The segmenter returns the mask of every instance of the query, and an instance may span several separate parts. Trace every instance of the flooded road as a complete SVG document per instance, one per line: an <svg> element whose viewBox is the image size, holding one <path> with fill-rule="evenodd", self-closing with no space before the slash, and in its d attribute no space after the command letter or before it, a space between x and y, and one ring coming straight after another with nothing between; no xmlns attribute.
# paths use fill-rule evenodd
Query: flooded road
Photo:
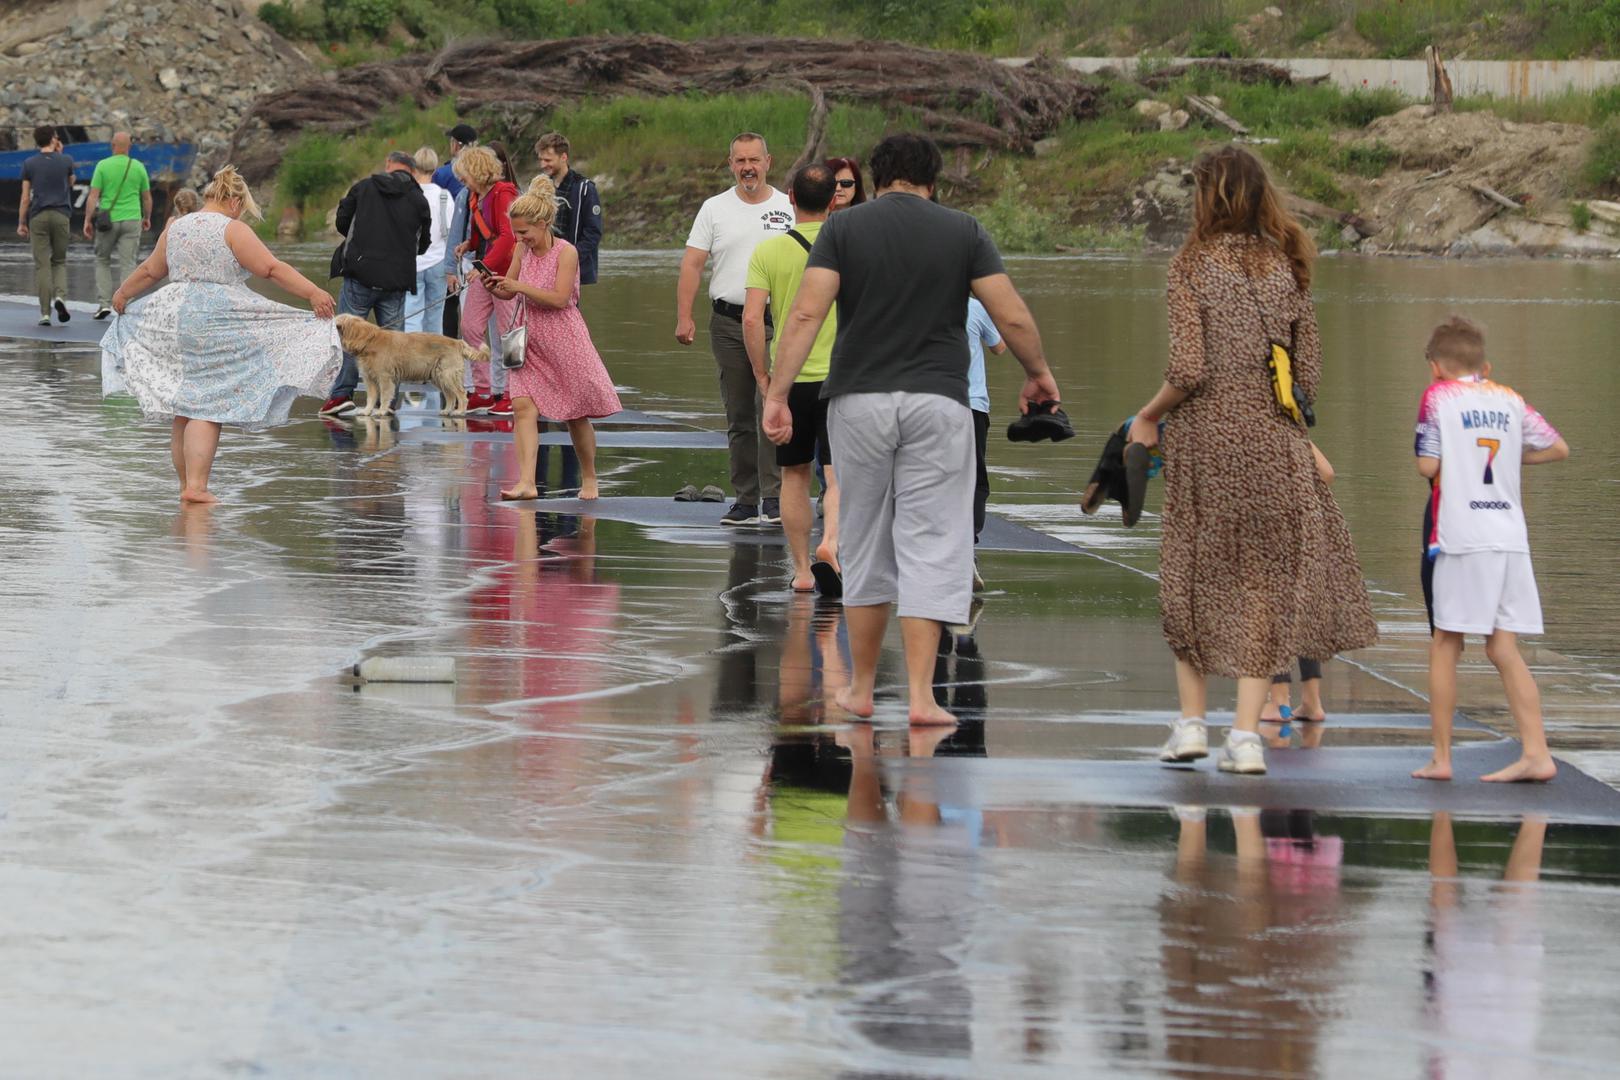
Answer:
<svg viewBox="0 0 1620 1080"><path fill-rule="evenodd" d="M1609 358L1620 266L1328 262L1318 283L1329 361L1319 432L1377 598L1386 644L1327 668L1327 728L1297 730L1265 781L1167 773L1146 762L1175 693L1156 619L1154 518L1131 531L1073 506L1104 434L1156 385L1163 340L1162 266L1152 261L1016 260L1013 271L1034 304L1081 437L1054 449L992 442L993 510L1073 542L1083 553L985 553L991 590L976 629L941 651L936 691L965 721L955 732L909 733L891 695L871 727L845 725L829 703L848 667L839 611L788 593L784 550L770 539L514 508L490 501L511 475L510 448L474 421L444 440L411 437L439 420L407 415L398 426L303 421L263 435L226 434L215 474L221 506L181 511L172 496L165 431L142 425L130 401L101 401L95 348L0 341L0 395L12 405L1 441L0 846L5 1074L21 1076L1434 1076L1604 1074L1619 1056L1620 941L1604 930L1620 912L1620 797L1571 770L1546 792L1405 783L1423 755L1417 538L1422 489L1408 461L1427 325L1458 306L1490 327L1498 371L1561 427L1577 456L1526 480L1550 634L1536 658L1556 749L1598 778L1620 780L1614 719L1614 461L1602 420L1620 400ZM585 309L627 406L706 429L720 424L707 349L670 340L671 255L612 256ZM723 478L720 451L629 447L602 451L604 495L660 495ZM338 676L367 655L455 658L456 684L350 684ZM1473 651L1463 708L1490 726L1500 694ZM0 292L25 292L25 272L10 247L0 253ZM1018 383L1008 363L990 381L1001 418ZM1462 753L1497 753L1497 735L1476 723ZM898 651L886 652L879 687L901 682Z"/></svg>

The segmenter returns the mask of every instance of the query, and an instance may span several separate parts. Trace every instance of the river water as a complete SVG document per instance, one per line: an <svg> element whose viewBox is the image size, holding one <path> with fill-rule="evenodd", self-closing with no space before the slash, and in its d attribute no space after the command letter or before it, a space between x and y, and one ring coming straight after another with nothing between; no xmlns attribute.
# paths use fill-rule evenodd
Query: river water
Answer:
<svg viewBox="0 0 1620 1080"><path fill-rule="evenodd" d="M1572 443L1572 461L1528 473L1531 526L1549 633L1533 654L1557 750L1607 782L1618 782L1613 458L1602 420L1620 401L1610 360L1620 265L1323 260L1316 287L1328 358L1317 437L1332 461L1386 642L1327 670L1328 727L1295 734L1264 781L1167 772L1148 762L1174 689L1154 610L1157 491L1136 530L1074 506L1104 435L1158 385L1165 341L1162 258L1013 259L1009 265L1037 315L1080 438L1054 447L991 442L992 510L1075 543L1081 554L985 552L988 598L975 635L941 658L935 681L966 722L956 733L910 734L887 696L872 727L846 725L825 701L848 664L838 611L787 594L780 547L722 531L637 525L492 501L512 473L508 446L423 416L385 424L299 422L269 433L227 433L215 475L220 507L182 512L173 501L164 433L100 392L96 348L0 340L0 597L0 962L4 1073L25 1076L1304 1076L1565 1075L1613 1069L1620 942L1599 931L1620 913L1620 795L1569 770L1545 790L1405 782L1423 752L1422 610L1416 570L1423 489L1409 457L1427 327L1453 309L1487 323L1497 378L1523 391ZM721 424L708 349L672 341L675 253L611 253L584 309L627 406L712 430ZM719 450L605 449L604 496L653 495L725 479ZM336 676L363 654L454 657L456 684L350 686ZM1500 691L1472 647L1463 709L1500 727ZM28 292L27 253L0 246L0 294ZM1019 379L1010 358L990 372L998 422L1008 420ZM1508 750L1476 725L1459 756ZM75 247L73 295L89 297L90 266ZM287 252L305 270L325 268L324 247ZM900 678L891 650L879 686Z"/></svg>

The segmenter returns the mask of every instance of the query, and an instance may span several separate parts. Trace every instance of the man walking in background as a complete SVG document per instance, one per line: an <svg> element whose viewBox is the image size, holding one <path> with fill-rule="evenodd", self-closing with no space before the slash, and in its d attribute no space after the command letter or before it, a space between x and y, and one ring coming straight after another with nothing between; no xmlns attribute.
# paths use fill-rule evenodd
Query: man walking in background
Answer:
<svg viewBox="0 0 1620 1080"><path fill-rule="evenodd" d="M152 205L151 185L145 165L131 157L132 138L128 132L117 132L111 139L111 156L96 164L84 213L83 235L95 243L97 308L94 318L100 320L110 317L112 292L133 272L142 234L151 227ZM97 223L98 211L108 216Z"/></svg>
<svg viewBox="0 0 1620 1080"><path fill-rule="evenodd" d="M766 432L781 443L792 439L796 422L789 405L790 392L836 299L839 322L823 396L827 397L833 459L838 469L845 607L852 661L852 681L837 697L838 704L857 717L871 717L876 667L892 604L898 603L908 678L911 724L951 725L956 719L933 700L932 679L942 625L967 623L972 595L975 434L969 405L966 324L969 294L979 298L1027 374L1019 404L1060 399L1033 318L1005 272L995 244L975 218L931 202L942 159L936 144L921 135L903 134L884 138L870 158L877 199L834 213L820 231L778 347L763 420Z"/></svg>
<svg viewBox="0 0 1620 1080"><path fill-rule="evenodd" d="M355 183L339 203L334 226L347 239L333 258L333 276L343 276L338 312L363 317L374 313L378 326L399 331L403 324L405 296L416 292L416 258L428 250L433 238L431 211L414 174L415 161L409 154L397 151L389 153L382 171ZM319 415L347 415L357 408L352 398L360 376L355 358L345 350L340 372ZM393 402L371 404L391 408Z"/></svg>
<svg viewBox="0 0 1620 1080"><path fill-rule="evenodd" d="M837 572L838 497L834 465L830 458L826 424L827 406L821 392L828 369L836 331L836 318L830 315L817 335L808 358L789 391L788 404L792 419L791 437L774 440L776 461L781 473L781 515L794 567L792 590L803 593L817 587L834 599L842 594ZM824 164L810 163L793 175L788 184L797 223L787 235L770 237L757 245L749 263L743 327L746 347L761 392L769 386L765 329L768 315L779 325L784 324L805 272L809 253L828 215L836 190L834 172ZM810 542L814 516L810 498L812 470L817 460L823 465L826 486L823 534L812 564Z"/></svg>
<svg viewBox="0 0 1620 1080"><path fill-rule="evenodd" d="M30 239L40 311L39 326L49 326L52 305L60 322L65 323L72 317L65 304L67 292L66 262L70 233L74 163L62 150L62 143L53 125L44 124L36 127L33 132L38 152L23 163L19 210L18 236Z"/></svg>
<svg viewBox="0 0 1620 1080"><path fill-rule="evenodd" d="M559 132L548 132L536 142L535 149L541 170L551 179L556 190L558 205L553 232L573 245L578 251L581 285L595 284L597 278L598 252L602 231L602 211L596 185L570 166L570 141Z"/></svg>
<svg viewBox="0 0 1620 1080"><path fill-rule="evenodd" d="M470 126L462 122L446 133L450 141L450 157L433 172L431 181L450 193L454 202L449 233L446 239L443 265L447 286L447 297L443 305L442 328L446 336L459 337L460 319L459 294L470 270L471 256L456 256L455 250L469 236L470 216L468 211L469 193L454 172L454 161L461 151L476 144L477 132Z"/></svg>
<svg viewBox="0 0 1620 1080"><path fill-rule="evenodd" d="M712 256L714 263L709 288L713 312L708 328L728 425L728 450L735 501L721 521L732 526L780 522L779 497L780 477L773 446L760 430L759 416L763 403L747 354L741 325L746 289L747 268L755 246L761 239L789 231L794 221L790 200L766 182L771 160L764 136L745 132L732 139L728 164L737 184L704 202L688 238L678 280L676 341L684 346L694 342L696 330L692 312L705 266Z"/></svg>

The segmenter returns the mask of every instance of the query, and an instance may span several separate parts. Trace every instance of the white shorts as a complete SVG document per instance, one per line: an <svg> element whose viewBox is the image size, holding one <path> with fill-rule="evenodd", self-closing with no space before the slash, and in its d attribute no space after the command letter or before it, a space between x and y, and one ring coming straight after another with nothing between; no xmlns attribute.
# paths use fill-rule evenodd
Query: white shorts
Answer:
<svg viewBox="0 0 1620 1080"><path fill-rule="evenodd" d="M1499 629L1522 635L1542 635L1543 617L1529 553L1485 551L1462 554L1439 553L1434 570L1434 627L1457 633L1487 635Z"/></svg>

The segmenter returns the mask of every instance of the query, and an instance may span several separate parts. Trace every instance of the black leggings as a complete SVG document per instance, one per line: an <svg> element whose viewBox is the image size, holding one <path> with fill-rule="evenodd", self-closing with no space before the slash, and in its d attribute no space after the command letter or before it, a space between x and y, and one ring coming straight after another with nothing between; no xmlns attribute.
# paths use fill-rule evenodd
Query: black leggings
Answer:
<svg viewBox="0 0 1620 1080"><path fill-rule="evenodd" d="M1318 680L1322 678L1321 662L1302 657L1297 660L1301 681ZM1292 680L1291 671L1286 670L1274 676L1272 680L1273 684L1289 684Z"/></svg>

